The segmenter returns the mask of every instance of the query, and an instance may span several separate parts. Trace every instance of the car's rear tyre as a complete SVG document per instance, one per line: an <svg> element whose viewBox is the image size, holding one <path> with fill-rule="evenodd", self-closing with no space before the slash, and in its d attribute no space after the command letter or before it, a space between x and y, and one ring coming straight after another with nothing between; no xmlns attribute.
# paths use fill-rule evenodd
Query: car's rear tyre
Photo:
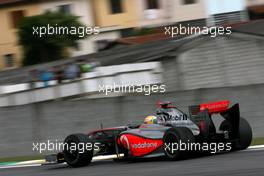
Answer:
<svg viewBox="0 0 264 176"><path fill-rule="evenodd" d="M193 134L190 129L189 129L185 127L174 127L169 129L164 133L163 140L164 145L163 149L165 154L168 159L173 160L178 160L186 158L191 151L188 151L188 147L187 146L195 142L195 139ZM181 150L179 149L184 149L179 145L184 145L186 149L187 150Z"/></svg>
<svg viewBox="0 0 264 176"><path fill-rule="evenodd" d="M247 120L241 117L240 119L239 126L239 141L238 145L233 145L233 150L243 150L249 147L251 143L252 139L252 129L249 124ZM224 120L221 124L219 129L223 131L231 131L231 127L228 121Z"/></svg>
<svg viewBox="0 0 264 176"><path fill-rule="evenodd" d="M93 144L92 142L86 135L82 134L72 134L65 138L64 144L66 144L66 146L63 151L65 162L66 160L67 164L73 167L80 167L88 165L91 161L93 156Z"/></svg>
<svg viewBox="0 0 264 176"><path fill-rule="evenodd" d="M243 150L249 147L251 143L252 139L252 129L249 124L248 121L242 118L240 118L239 131L239 139L240 143L239 141L239 146L238 150Z"/></svg>

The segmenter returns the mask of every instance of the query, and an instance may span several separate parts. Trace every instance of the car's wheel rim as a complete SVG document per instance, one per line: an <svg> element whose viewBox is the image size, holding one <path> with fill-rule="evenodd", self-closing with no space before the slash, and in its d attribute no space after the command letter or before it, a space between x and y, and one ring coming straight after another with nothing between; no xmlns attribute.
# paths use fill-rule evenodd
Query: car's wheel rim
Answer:
<svg viewBox="0 0 264 176"><path fill-rule="evenodd" d="M175 145L173 144L178 143L178 141L175 135L171 133L169 133L165 136L165 140L164 141L166 146L170 146L169 147L165 147L165 151L168 156L172 157L176 154L175 153L172 149L172 145Z"/></svg>

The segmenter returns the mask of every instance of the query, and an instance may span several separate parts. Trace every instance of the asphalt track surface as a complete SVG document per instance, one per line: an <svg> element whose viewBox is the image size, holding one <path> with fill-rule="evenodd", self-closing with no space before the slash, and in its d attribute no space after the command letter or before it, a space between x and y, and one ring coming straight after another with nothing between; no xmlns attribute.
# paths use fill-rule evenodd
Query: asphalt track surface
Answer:
<svg viewBox="0 0 264 176"><path fill-rule="evenodd" d="M170 175L187 176L191 175L198 176L207 176L211 175L218 176L259 176L264 175L264 150L259 150L257 151L243 151L225 154L220 154L216 155L190 159L179 161L168 161L160 158L156 159L141 160L136 162L129 162L125 161L121 162L113 162L112 160L104 161L99 161L91 163L89 166L80 168L72 168L65 165L50 165L18 168L0 169L0 176L92 176L103 175L107 176L111 175L118 176L122 175L129 176L166 176Z"/></svg>

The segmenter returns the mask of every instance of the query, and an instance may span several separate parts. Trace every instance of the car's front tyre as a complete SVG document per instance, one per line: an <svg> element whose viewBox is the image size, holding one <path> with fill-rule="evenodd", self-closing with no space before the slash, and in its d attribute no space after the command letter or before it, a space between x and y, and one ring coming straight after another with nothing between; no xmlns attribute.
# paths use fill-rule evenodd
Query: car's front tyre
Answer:
<svg viewBox="0 0 264 176"><path fill-rule="evenodd" d="M74 134L67 136L64 142L64 151L63 149L64 158L68 165L72 166L73 167L80 167L88 165L91 161L93 156L93 144L91 140L86 136L88 135L80 134ZM88 148L87 147L87 146L92 146Z"/></svg>
<svg viewBox="0 0 264 176"><path fill-rule="evenodd" d="M178 160L182 159L190 153L192 151L188 151L187 147L186 146L186 150L181 150L180 146L181 144L187 146L188 146L188 144L196 142L193 134L190 129L189 129L185 127L174 127L169 129L164 133L163 139L164 147L164 149L163 147L164 153L168 159L173 160Z"/></svg>

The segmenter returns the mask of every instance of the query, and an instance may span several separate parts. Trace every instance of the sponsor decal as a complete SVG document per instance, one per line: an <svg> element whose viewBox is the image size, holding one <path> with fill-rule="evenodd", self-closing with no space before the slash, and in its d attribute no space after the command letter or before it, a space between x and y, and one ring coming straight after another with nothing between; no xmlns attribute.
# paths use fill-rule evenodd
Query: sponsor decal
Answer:
<svg viewBox="0 0 264 176"><path fill-rule="evenodd" d="M129 143L128 139L126 135L122 135L120 138L121 145L122 143L124 147L128 149L130 149L129 144Z"/></svg>
<svg viewBox="0 0 264 176"><path fill-rule="evenodd" d="M153 143L149 143L145 142L144 143L134 144L131 146L134 148L148 148L157 147L158 143L157 145L157 142Z"/></svg>
<svg viewBox="0 0 264 176"><path fill-rule="evenodd" d="M124 134L120 136L120 142L125 148L129 150L131 155L134 156L142 156L147 155L151 153L163 145L163 140L161 139L152 139L139 136L131 134Z"/></svg>

